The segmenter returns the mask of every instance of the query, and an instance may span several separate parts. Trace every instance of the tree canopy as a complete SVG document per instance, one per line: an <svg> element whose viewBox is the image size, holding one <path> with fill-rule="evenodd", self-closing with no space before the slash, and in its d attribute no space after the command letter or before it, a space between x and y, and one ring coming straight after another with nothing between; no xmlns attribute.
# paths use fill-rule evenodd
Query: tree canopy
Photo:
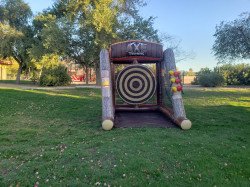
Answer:
<svg viewBox="0 0 250 187"><path fill-rule="evenodd" d="M247 13L243 13L239 18L233 21L227 22L221 22L220 25L216 26L216 31L214 35L216 39L215 38L215 42L213 46L213 51L215 55L220 62L224 62L237 60L242 59L250 59L250 14L248 11Z"/></svg>
<svg viewBox="0 0 250 187"><path fill-rule="evenodd" d="M71 0L73 1L62 0L54 2L54 6L43 13L45 15L53 15L58 19L56 19L60 26L65 25L69 26L67 35L57 34L61 38L64 36L68 38L65 40L67 45L61 48L65 49L65 55L73 60L77 63L82 65L86 70L90 67L95 67L98 75L99 71L99 53L101 48L107 48L111 43L131 39L149 40L159 42L158 32L153 27L153 18L145 19L139 16L138 11L138 6L144 5L144 2L140 0L95 0L91 1L87 0L81 1ZM56 32L48 32L44 35L48 36ZM66 21L68 24L63 24L62 20ZM49 38L56 38L54 35ZM55 29L54 25L51 29ZM59 44L58 47L63 44ZM44 32L44 30L40 33Z"/></svg>
<svg viewBox="0 0 250 187"><path fill-rule="evenodd" d="M3 0L0 4L0 40L1 38L0 47L0 54L3 58L12 57L16 60L19 65L18 73L17 78L17 83L21 82L20 81L20 77L22 70L24 70L30 60L28 52L28 49L31 47L33 35L31 26L29 24L29 20L32 16L32 12L28 4L20 0Z"/></svg>

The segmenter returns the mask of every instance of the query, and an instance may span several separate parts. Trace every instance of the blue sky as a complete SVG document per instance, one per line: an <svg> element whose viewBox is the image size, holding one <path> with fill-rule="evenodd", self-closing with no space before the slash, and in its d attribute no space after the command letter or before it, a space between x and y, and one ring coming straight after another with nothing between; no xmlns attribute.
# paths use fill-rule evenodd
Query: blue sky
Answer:
<svg viewBox="0 0 250 187"><path fill-rule="evenodd" d="M214 40L213 35L215 31L215 26L222 21L228 21L233 20L239 16L243 12L250 11L250 0L146 0L148 4L146 7L141 8L141 14L145 17L153 16L156 17L155 22L155 28L159 30L159 32L169 34L173 36L178 40L181 40L181 49L188 51L193 51L195 54L195 58L180 62L176 65L182 70L187 70L192 67L197 72L200 68L207 67L211 68L216 66L217 62L213 55L211 50ZM34 13L36 13L50 6L53 2L53 0L25 0L31 7Z"/></svg>

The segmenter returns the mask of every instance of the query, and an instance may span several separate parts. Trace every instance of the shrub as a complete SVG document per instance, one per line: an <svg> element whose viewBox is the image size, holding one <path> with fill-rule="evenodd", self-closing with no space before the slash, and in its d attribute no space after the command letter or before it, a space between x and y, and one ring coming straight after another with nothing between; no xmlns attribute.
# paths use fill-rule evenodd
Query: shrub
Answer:
<svg viewBox="0 0 250 187"><path fill-rule="evenodd" d="M71 83L71 79L67 72L67 70L64 66L60 65L59 66L47 68L44 68L40 77L39 84L42 86L62 86L69 85Z"/></svg>
<svg viewBox="0 0 250 187"><path fill-rule="evenodd" d="M199 85L198 79L197 75L192 82L191 80L191 85Z"/></svg>
<svg viewBox="0 0 250 187"><path fill-rule="evenodd" d="M207 68L203 68L199 73L198 71L197 79L198 83L202 86L207 87L211 87L222 86L224 83L224 79L222 75L218 73L218 70L217 72L215 68L212 72L211 70Z"/></svg>
<svg viewBox="0 0 250 187"><path fill-rule="evenodd" d="M37 84L39 81L39 76L38 72L34 71L32 71L31 74L30 81L31 79L32 83Z"/></svg>
<svg viewBox="0 0 250 187"><path fill-rule="evenodd" d="M250 65L248 64L246 64L242 63L244 64L239 64L235 65L231 64L221 65L223 66L219 67L220 72L223 76L227 85L250 85Z"/></svg>

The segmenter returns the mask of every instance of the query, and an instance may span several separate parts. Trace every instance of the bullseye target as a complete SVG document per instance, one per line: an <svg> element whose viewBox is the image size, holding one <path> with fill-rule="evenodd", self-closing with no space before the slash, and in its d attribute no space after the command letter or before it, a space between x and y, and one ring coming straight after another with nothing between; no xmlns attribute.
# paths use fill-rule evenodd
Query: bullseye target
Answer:
<svg viewBox="0 0 250 187"><path fill-rule="evenodd" d="M126 67L121 71L119 73L116 80L116 85L117 91L119 95L126 103L133 104L140 104L144 103L150 99L154 94L156 90L156 80L152 71L147 67L143 65L131 65Z"/></svg>

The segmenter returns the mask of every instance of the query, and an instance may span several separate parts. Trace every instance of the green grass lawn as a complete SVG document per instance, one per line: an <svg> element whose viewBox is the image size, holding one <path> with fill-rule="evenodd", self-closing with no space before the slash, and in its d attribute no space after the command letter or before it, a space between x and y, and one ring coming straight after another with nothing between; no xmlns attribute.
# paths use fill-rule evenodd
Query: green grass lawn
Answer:
<svg viewBox="0 0 250 187"><path fill-rule="evenodd" d="M0 80L0 83L16 84L16 80ZM23 84L28 85L33 84L34 86L34 83L30 80L20 80L20 84Z"/></svg>
<svg viewBox="0 0 250 187"><path fill-rule="evenodd" d="M190 89L185 91L184 98L187 115L193 123L192 129L185 131L178 128L167 129L159 128L116 129L106 132L101 129L101 100L100 89L80 89L47 91L4 89L0 89L0 186L33 186L38 181L40 186L92 186L96 185L105 186L144 186L148 185L155 186L250 186L250 89L204 89Z"/></svg>

